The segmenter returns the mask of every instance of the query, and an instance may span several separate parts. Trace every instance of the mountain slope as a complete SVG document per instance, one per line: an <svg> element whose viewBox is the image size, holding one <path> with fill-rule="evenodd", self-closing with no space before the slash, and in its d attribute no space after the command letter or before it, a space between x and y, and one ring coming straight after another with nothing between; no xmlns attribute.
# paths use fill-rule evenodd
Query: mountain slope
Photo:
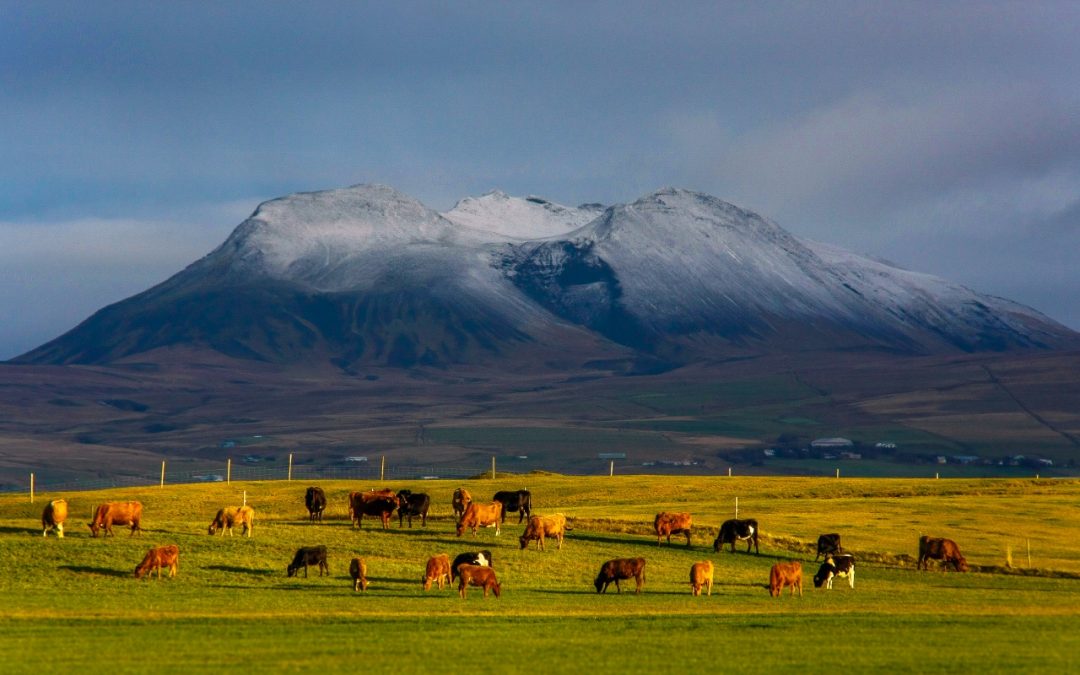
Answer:
<svg viewBox="0 0 1080 675"><path fill-rule="evenodd" d="M402 366L512 362L567 367L596 359L608 362L637 354L674 364L739 355L869 349L914 354L1080 346L1080 336L1029 308L980 294L938 278L902 270L833 247L799 239L765 218L707 195L667 188L625 205L566 207L537 198L517 199L497 192L460 202L444 215L387 186L370 185L283 197L262 204L219 248L162 284L98 312L70 332L16 359L28 363L106 363L168 346L208 349L234 357L280 363L329 362L349 371L367 364Z"/></svg>

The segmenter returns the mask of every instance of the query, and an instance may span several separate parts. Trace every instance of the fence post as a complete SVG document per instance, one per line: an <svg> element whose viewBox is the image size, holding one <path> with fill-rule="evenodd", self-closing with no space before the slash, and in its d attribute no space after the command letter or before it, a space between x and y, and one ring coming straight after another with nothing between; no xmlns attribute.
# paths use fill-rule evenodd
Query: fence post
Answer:
<svg viewBox="0 0 1080 675"><path fill-rule="evenodd" d="M244 490L243 493L243 505L246 506L246 490Z"/></svg>
<svg viewBox="0 0 1080 675"><path fill-rule="evenodd" d="M231 458L227 458L227 473L226 480L227 484L231 484Z"/></svg>
<svg viewBox="0 0 1080 675"><path fill-rule="evenodd" d="M289 452L288 461L288 469L287 480L291 482L292 478L293 454Z"/></svg>
<svg viewBox="0 0 1080 675"><path fill-rule="evenodd" d="M492 480L495 480L496 476L496 459L494 455L492 457L492 463L491 474Z"/></svg>
<svg viewBox="0 0 1080 675"><path fill-rule="evenodd" d="M34 473L30 472L30 502L34 504Z"/></svg>
<svg viewBox="0 0 1080 675"><path fill-rule="evenodd" d="M840 476L840 470L838 467L836 470L836 478L839 478Z"/></svg>
<svg viewBox="0 0 1080 675"><path fill-rule="evenodd" d="M736 497L735 500L735 518L738 519L738 497Z"/></svg>
<svg viewBox="0 0 1080 675"><path fill-rule="evenodd" d="M163 487L165 478L166 464L165 460L162 461L161 471L160 486L158 487Z"/></svg>
<svg viewBox="0 0 1080 675"><path fill-rule="evenodd" d="M732 467L728 467L728 471L727 473L728 477L731 477L732 475Z"/></svg>
<svg viewBox="0 0 1080 675"><path fill-rule="evenodd" d="M614 467L614 463L613 459L610 463L609 476L613 476Z"/></svg>
<svg viewBox="0 0 1080 675"><path fill-rule="evenodd" d="M380 478L380 482L384 480L385 472L385 455L381 456Z"/></svg>

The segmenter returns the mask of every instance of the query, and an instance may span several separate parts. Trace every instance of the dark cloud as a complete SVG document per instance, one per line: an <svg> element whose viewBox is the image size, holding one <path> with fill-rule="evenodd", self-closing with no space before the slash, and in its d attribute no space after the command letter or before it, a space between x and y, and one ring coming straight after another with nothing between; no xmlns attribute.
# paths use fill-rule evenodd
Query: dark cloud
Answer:
<svg viewBox="0 0 1080 675"><path fill-rule="evenodd" d="M1068 286L1034 265L1023 289L990 276L976 262L948 267L948 246L993 257L1019 251L1012 228L1042 223L1044 240L1070 236L1051 216L1080 198L1080 86L1079 7L1072 3L505 3L199 2L29 3L0 1L0 220L26 228L36 223L199 222L198 206L371 181L390 183L437 208L495 187L572 203L625 201L669 183L701 189L761 211L798 233L946 274L981 289L1019 288L1025 301L1071 324L1063 294L1037 291ZM41 249L25 278L63 268L66 253ZM35 334L59 333L69 325L43 317ZM45 284L25 284L26 306L46 306L35 295ZM146 275L118 264L112 274L145 283ZM190 261L177 258L157 266L161 278ZM6 346L0 338L0 358L31 345ZM11 242L11 228L0 230L0 249ZM990 218L983 203L1004 203ZM949 243L926 235L948 229ZM224 232L239 220L214 223ZM88 298L83 315L98 308Z"/></svg>

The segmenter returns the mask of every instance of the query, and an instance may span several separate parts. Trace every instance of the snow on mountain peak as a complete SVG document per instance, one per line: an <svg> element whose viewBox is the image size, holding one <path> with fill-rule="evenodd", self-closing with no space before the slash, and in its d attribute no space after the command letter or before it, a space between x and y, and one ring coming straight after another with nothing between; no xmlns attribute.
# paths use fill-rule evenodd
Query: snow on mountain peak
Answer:
<svg viewBox="0 0 1080 675"><path fill-rule="evenodd" d="M539 239L565 234L584 225L599 215L604 208L596 203L575 207L568 207L533 195L523 198L510 196L501 191L495 190L478 197L468 197L459 201L452 209L442 214L448 219L460 225L517 239Z"/></svg>

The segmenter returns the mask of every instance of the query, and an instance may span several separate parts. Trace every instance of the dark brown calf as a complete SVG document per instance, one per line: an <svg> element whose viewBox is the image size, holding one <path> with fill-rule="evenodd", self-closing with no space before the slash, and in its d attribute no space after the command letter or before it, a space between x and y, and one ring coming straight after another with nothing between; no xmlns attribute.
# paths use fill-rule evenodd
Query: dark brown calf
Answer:
<svg viewBox="0 0 1080 675"><path fill-rule="evenodd" d="M594 584L598 593L606 593L608 585L612 582L616 583L617 591L621 593L619 581L633 578L636 582L636 593L640 593L645 580L644 573L645 559L641 558L615 559L608 561L603 564Z"/></svg>

